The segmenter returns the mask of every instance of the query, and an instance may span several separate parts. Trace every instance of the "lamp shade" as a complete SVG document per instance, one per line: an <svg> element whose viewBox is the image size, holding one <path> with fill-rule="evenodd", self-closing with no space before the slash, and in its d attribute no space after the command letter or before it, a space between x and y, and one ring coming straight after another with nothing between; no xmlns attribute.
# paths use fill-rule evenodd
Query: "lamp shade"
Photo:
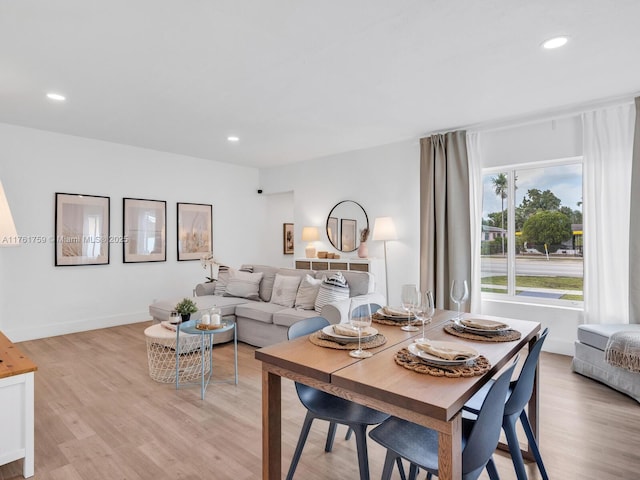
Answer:
<svg viewBox="0 0 640 480"><path fill-rule="evenodd" d="M302 241L305 241L310 242L319 240L319 231L317 227L303 227L302 234Z"/></svg>
<svg viewBox="0 0 640 480"><path fill-rule="evenodd" d="M0 182L0 247L13 246L18 246L19 242L14 222L12 216L1 181Z"/></svg>
<svg viewBox="0 0 640 480"><path fill-rule="evenodd" d="M395 225L391 217L379 217L375 219L372 240L377 241L397 240L397 234L396 230Z"/></svg>

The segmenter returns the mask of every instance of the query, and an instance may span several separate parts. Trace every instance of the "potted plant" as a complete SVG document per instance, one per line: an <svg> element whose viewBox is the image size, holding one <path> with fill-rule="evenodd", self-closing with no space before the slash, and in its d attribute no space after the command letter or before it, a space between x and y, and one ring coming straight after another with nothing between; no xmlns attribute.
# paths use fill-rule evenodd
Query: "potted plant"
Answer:
<svg viewBox="0 0 640 480"><path fill-rule="evenodd" d="M183 323L189 320L191 314L197 312L198 309L194 301L189 298L185 298L175 305L175 311L181 316Z"/></svg>

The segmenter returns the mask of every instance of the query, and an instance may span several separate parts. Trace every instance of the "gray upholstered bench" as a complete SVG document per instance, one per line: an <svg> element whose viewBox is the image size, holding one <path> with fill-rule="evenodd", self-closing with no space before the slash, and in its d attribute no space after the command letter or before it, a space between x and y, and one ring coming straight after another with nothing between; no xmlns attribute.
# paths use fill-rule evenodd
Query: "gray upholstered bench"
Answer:
<svg viewBox="0 0 640 480"><path fill-rule="evenodd" d="M578 339L575 343L575 354L572 364L573 371L601 382L617 390L630 396L640 403L640 373L634 373L625 369L612 366L606 362L604 352L608 341L611 335L617 332L626 331L640 332L640 324L593 324L589 325L579 325L578 330Z"/></svg>

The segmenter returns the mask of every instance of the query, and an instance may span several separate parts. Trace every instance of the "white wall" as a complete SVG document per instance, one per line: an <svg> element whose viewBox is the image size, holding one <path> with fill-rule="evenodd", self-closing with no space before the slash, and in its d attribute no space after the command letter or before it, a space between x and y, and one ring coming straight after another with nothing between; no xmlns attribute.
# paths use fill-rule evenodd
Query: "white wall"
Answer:
<svg viewBox="0 0 640 480"><path fill-rule="evenodd" d="M195 284L204 280L207 273L198 261L178 262L176 250L176 202L213 204L214 251L217 258L230 265L263 261L267 246L262 241L262 227L267 209L266 199L257 194L258 174L257 169L24 128L0 123L0 172L19 235L54 236L54 192L79 193L111 197L111 234L122 235L122 197L165 200L167 204L167 261L158 263L123 264L121 245L111 245L110 265L62 267L54 267L54 245L48 242L43 244L27 243L17 248L0 248L0 328L13 342L149 319L147 307L155 299L190 295Z"/></svg>
<svg viewBox="0 0 640 480"><path fill-rule="evenodd" d="M259 262L262 264L271 265L288 268L294 268L294 255L283 253L283 223L294 223L294 196L293 192L282 192L284 193L267 194L263 193L267 205L266 214L263 218L263 226L260 241L264 243L264 247L265 257Z"/></svg>
<svg viewBox="0 0 640 480"><path fill-rule="evenodd" d="M319 226L321 231L321 239L316 245L317 250L336 251L329 242L325 231L326 219L331 209L341 200L353 200L361 204L367 213L371 229L376 217L390 216L394 219L400 240L387 242L388 269L391 304L399 304L400 298L399 288L392 288L403 283L419 283L419 191L418 186L419 164L419 143L415 140L387 145L375 148L345 153L286 166L261 170L260 182L266 194L293 191L295 196L294 218L295 228L295 258L304 257L305 243L300 240L302 226ZM383 242L369 241L369 254L371 258L384 258ZM355 252L340 255L344 258L357 256Z"/></svg>

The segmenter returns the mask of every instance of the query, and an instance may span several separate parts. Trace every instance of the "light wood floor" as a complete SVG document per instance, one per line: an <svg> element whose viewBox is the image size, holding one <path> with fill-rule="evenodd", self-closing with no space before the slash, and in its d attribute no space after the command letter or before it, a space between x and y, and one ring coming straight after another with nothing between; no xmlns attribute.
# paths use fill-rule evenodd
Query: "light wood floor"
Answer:
<svg viewBox="0 0 640 480"><path fill-rule="evenodd" d="M223 383L210 385L204 401L200 400L199 387L190 387L176 391L173 385L156 383L148 375L144 330L150 323L137 324L25 342L18 344L36 363L35 467L36 480L165 479L197 479L236 480L261 478L261 383L260 364L254 358L254 348L244 344L239 345L240 382L238 386ZM640 406L635 401L600 384L570 372L570 357L543 353L541 363L541 450L551 479L640 479ZM344 426L339 430L333 453L323 452L326 424L316 421L296 473L296 478L306 480L358 478L355 441L344 441ZM283 466L287 468L298 436L304 413L291 382L283 380ZM213 348L218 379L232 374L232 344ZM383 448L369 441L371 478L380 478L384 456ZM0 480L21 478L21 460L0 467ZM502 479L515 479L509 457L499 452L496 461ZM540 479L534 464L530 464L529 479Z"/></svg>

